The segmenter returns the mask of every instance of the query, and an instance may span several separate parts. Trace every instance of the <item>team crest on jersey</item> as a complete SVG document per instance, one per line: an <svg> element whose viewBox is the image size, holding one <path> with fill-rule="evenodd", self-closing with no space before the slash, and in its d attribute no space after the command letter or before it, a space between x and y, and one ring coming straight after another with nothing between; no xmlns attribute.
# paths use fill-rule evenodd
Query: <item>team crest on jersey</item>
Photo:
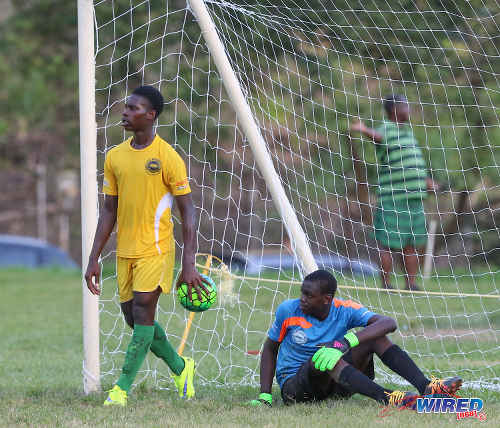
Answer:
<svg viewBox="0 0 500 428"><path fill-rule="evenodd" d="M307 337L305 333L302 329L295 329L291 334L293 342L297 344L302 345L306 343L307 341Z"/></svg>
<svg viewBox="0 0 500 428"><path fill-rule="evenodd" d="M153 175L158 174L161 170L161 162L159 159L153 158L147 161L145 166L146 170L148 173Z"/></svg>

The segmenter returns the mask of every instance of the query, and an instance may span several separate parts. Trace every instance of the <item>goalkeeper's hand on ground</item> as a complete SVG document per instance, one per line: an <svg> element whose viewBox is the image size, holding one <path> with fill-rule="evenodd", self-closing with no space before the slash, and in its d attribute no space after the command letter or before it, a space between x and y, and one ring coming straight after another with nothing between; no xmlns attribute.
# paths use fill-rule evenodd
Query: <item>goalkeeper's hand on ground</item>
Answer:
<svg viewBox="0 0 500 428"><path fill-rule="evenodd" d="M347 333L342 339L334 341L322 347L313 355L312 360L316 369L321 371L332 370L340 359L353 347L357 346L359 343L357 336L353 333Z"/></svg>
<svg viewBox="0 0 500 428"><path fill-rule="evenodd" d="M257 399L251 400L250 403L251 406L258 407L266 406L271 407L272 403L272 395L268 393L260 393Z"/></svg>

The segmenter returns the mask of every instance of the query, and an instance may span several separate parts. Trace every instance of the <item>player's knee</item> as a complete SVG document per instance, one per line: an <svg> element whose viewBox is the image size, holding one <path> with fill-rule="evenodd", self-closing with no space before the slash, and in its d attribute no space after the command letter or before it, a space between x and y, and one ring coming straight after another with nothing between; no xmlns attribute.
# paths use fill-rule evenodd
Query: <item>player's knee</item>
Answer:
<svg viewBox="0 0 500 428"><path fill-rule="evenodd" d="M148 314L147 307L140 305L134 305L133 310L133 317L134 323L145 325L145 322L148 318Z"/></svg>
<svg viewBox="0 0 500 428"><path fill-rule="evenodd" d="M394 344L392 342L387 336L383 336L378 338L373 341L373 352L380 356L381 355Z"/></svg>
<svg viewBox="0 0 500 428"><path fill-rule="evenodd" d="M134 298L133 311L132 309L133 321L135 324L146 325L152 325L154 321L155 311L155 306L151 304L151 302L146 299L138 299L137 302Z"/></svg>
<svg viewBox="0 0 500 428"><path fill-rule="evenodd" d="M133 309L133 303L132 301L129 301L121 303L121 307L122 311L125 321L130 328L133 328L134 324Z"/></svg>

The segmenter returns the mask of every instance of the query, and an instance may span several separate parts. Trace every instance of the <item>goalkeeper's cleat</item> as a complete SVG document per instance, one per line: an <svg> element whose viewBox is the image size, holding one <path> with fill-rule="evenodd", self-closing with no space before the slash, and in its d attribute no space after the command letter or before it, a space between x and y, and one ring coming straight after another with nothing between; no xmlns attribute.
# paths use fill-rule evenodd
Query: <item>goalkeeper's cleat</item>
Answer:
<svg viewBox="0 0 500 428"><path fill-rule="evenodd" d="M434 394L443 395L454 395L460 388L462 384L462 379L457 376L444 379L438 379L434 377L431 377L431 381L424 391L424 395L436 395Z"/></svg>
<svg viewBox="0 0 500 428"><path fill-rule="evenodd" d="M394 391L390 393L386 392L388 400L388 405L392 405L397 407L401 410L407 409L408 410L416 410L417 398L420 396L414 392Z"/></svg>
<svg viewBox="0 0 500 428"><path fill-rule="evenodd" d="M172 375L173 378L178 390L180 397L190 399L195 395L194 382L195 367L195 363L193 359L188 357L182 357L186 365L180 375Z"/></svg>
<svg viewBox="0 0 500 428"><path fill-rule="evenodd" d="M120 406L125 407L127 403L127 392L119 387L120 386L116 385L109 391L109 394L107 398L102 405L107 406L116 405Z"/></svg>

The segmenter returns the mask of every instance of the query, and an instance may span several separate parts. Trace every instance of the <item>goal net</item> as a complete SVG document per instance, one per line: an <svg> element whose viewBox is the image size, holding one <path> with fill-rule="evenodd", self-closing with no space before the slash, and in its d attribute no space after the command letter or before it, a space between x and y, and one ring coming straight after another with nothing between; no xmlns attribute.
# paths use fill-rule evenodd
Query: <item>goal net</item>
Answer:
<svg viewBox="0 0 500 428"><path fill-rule="evenodd" d="M318 266L334 272L339 283L338 298L356 300L375 312L397 319L398 329L390 338L407 351L428 376L461 375L468 385L498 389L500 382L500 271L500 161L499 4L496 0L446 1L419 0L412 2L312 0L221 1L204 1L283 188L303 230ZM157 125L157 132L174 147L186 162L197 213L198 269L211 275L220 287L217 306L192 318L176 301L175 294L161 297L157 317L172 343L196 360L199 383L214 385L258 385L259 353L277 306L285 299L299 297L304 270L293 237L281 216L224 83L192 9L184 0L94 0L97 144L99 200L102 204L103 163L107 151L127 138L119 124L124 101L134 88L145 83L160 89L166 101ZM384 123L383 97L397 93L407 97L411 110L410 125L432 177L441 188L424 200L427 240L420 252L420 263L416 281L420 291L406 291L401 249L393 251L392 292L381 288L379 276L379 247L374 237L373 217L378 205L381 165L372 141L349 131L349 125L359 119L374 129ZM116 289L114 238L102 253L103 293L99 301L101 383L111 385L119 374L131 333L121 315ZM167 366L151 354L135 382L148 381L163 389L173 386ZM377 380L382 383L401 381L376 360ZM182 251L178 212L173 210L178 257Z"/></svg>

